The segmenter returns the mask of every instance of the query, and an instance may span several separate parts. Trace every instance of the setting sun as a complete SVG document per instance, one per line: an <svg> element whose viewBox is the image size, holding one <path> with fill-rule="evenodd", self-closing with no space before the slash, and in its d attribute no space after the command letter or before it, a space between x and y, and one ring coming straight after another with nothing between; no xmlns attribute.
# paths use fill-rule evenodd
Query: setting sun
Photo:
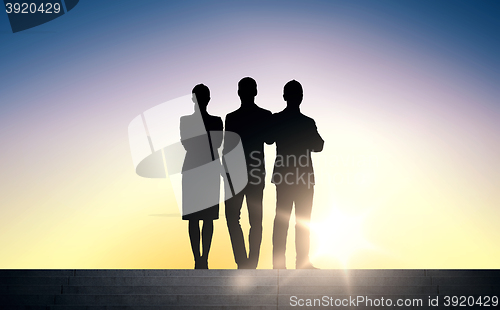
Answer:
<svg viewBox="0 0 500 310"><path fill-rule="evenodd" d="M353 215L344 213L338 210L333 210L330 214L319 221L312 222L310 225L311 231L311 235L312 261L316 258L330 258L338 260L342 264L345 269L348 266L350 257L360 250L369 249L375 247L364 237L363 226L366 214L358 215Z"/></svg>

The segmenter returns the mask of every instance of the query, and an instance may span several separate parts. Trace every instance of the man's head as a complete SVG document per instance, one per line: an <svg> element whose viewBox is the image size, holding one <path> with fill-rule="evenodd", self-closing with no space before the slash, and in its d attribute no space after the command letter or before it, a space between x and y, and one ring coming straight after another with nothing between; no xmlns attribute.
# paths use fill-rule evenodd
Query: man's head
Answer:
<svg viewBox="0 0 500 310"><path fill-rule="evenodd" d="M253 100L254 98L257 94L257 84L255 80L253 78L249 77L244 77L239 81L238 86L238 95L242 101L247 100Z"/></svg>
<svg viewBox="0 0 500 310"><path fill-rule="evenodd" d="M193 97L193 102L198 104L198 105L202 110L206 109L211 98L210 97L210 91L208 87L203 84L199 84L194 87L192 91Z"/></svg>
<svg viewBox="0 0 500 310"><path fill-rule="evenodd" d="M283 95L284 100L287 102L287 106L292 107L297 107L301 104L303 97L303 91L302 86L299 82L295 80L291 80L284 86Z"/></svg>

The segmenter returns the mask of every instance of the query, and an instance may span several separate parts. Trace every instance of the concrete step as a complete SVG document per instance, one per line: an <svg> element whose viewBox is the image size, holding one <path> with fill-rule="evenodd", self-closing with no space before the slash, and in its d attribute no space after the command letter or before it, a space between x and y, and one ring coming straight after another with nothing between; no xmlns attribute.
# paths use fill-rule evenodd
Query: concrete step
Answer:
<svg viewBox="0 0 500 310"><path fill-rule="evenodd" d="M56 277L48 276L50 277L34 276L7 276L3 277L0 277L0 286L13 285L68 285L70 277Z"/></svg>
<svg viewBox="0 0 500 310"><path fill-rule="evenodd" d="M290 295L312 294L335 295L344 295L348 294L352 295L369 294L438 294L438 286L299 286L279 286L279 294Z"/></svg>
<svg viewBox="0 0 500 310"><path fill-rule="evenodd" d="M250 295L261 294L278 294L278 286L243 286L238 286L64 286L62 289L63 294L84 294L89 295L112 294L112 295L119 294L211 294L215 295L226 294Z"/></svg>
<svg viewBox="0 0 500 310"><path fill-rule="evenodd" d="M484 269L476 270L451 270L453 269L445 270L434 270L426 270L426 276L437 277L500 277L500 269L488 270L482 270Z"/></svg>
<svg viewBox="0 0 500 310"><path fill-rule="evenodd" d="M0 269L0 278L3 277L63 277L74 276L76 270L68 270L60 269L62 270L41 269L37 270L23 269Z"/></svg>
<svg viewBox="0 0 500 310"><path fill-rule="evenodd" d="M46 295L52 295L61 294L63 286L61 285L12 285L10 286L0 286L0 295L18 294L33 295L41 294Z"/></svg>
<svg viewBox="0 0 500 310"><path fill-rule="evenodd" d="M158 277L153 277L70 277L67 284L74 286L158 286L264 286L277 285L278 281L277 277L238 277L234 276L230 277L217 276L211 277L207 276L199 277L194 276L190 277L188 276Z"/></svg>
<svg viewBox="0 0 500 310"><path fill-rule="evenodd" d="M52 305L50 306L5 306L0 309L5 310L198 310L202 309L211 310L232 310L236 309L241 310L276 310L277 308L275 305L271 306L220 306L222 305L210 306L210 305L199 307L201 306L192 305L178 306L180 305L170 306L116 306L112 305L102 306L88 306L56 305Z"/></svg>
<svg viewBox="0 0 500 310"><path fill-rule="evenodd" d="M304 269L286 269L284 270L279 270L279 277L286 277L292 276L303 277L339 277L343 278L360 277L422 277L426 276L426 270L406 269L344 269Z"/></svg>
<svg viewBox="0 0 500 310"><path fill-rule="evenodd" d="M154 306L195 305L202 306L206 305L221 306L243 306L247 305L260 306L271 306L276 305L277 298L276 294L242 295L209 295L205 294L165 295L153 295L149 294L139 295L132 295L127 294L123 295L62 295L56 296L54 305L86 305L90 306L103 305L128 306Z"/></svg>
<svg viewBox="0 0 500 310"><path fill-rule="evenodd" d="M48 306L38 306L14 305L11 306L7 305L2 305L1 308L3 310L47 310L48 308Z"/></svg>
<svg viewBox="0 0 500 310"><path fill-rule="evenodd" d="M462 296L475 295L492 296L497 295L500 299L500 284L498 281L493 285L463 285L459 286L459 285L448 286L444 285L439 285L438 288L439 294L445 296Z"/></svg>
<svg viewBox="0 0 500 310"><path fill-rule="evenodd" d="M40 285L34 286L15 285L11 286L0 286L0 295L48 295L71 294L89 294L93 295L102 294L277 294L277 286L187 286L44 286Z"/></svg>
<svg viewBox="0 0 500 310"><path fill-rule="evenodd" d="M170 306L114 306L116 305L106 306L60 306L56 305L54 306L49 306L46 310L198 310L202 309L211 310L236 310L234 309L243 310L276 310L277 307L275 305L271 306L240 306L208 305L198 306L200 305L186 305L182 306L178 305Z"/></svg>
<svg viewBox="0 0 500 310"><path fill-rule="evenodd" d="M500 277L480 277L476 276L460 277L452 277L441 276L437 277L431 277L432 281L432 284L438 285L449 286L476 286L493 285L497 284L498 285L500 281Z"/></svg>
<svg viewBox="0 0 500 310"><path fill-rule="evenodd" d="M467 284L470 279L472 283L481 284L489 284L498 278L467 278L465 279L460 278L452 279L444 277L433 278L429 277L360 277L309 277L293 276L270 277L263 276L259 277L218 276L186 277L179 276L165 277L92 277L78 277L60 278L56 277L48 278L33 277L27 278L14 278L8 277L4 283L9 284L19 284L24 280L29 284L67 284L73 286L119 286L123 285L128 286L238 286L242 285L249 286L268 286L272 285L289 286L402 286L429 286L434 284L453 285Z"/></svg>
<svg viewBox="0 0 500 310"><path fill-rule="evenodd" d="M16 294L12 295L0 295L0 305L3 310L3 306L14 305L25 305L36 306L51 305L55 304L55 295L33 295Z"/></svg>
<svg viewBox="0 0 500 310"><path fill-rule="evenodd" d="M3 277L76 277L74 276L99 277L163 277L178 276L189 277L194 276L198 277L209 276L209 277L220 276L238 277L243 276L258 276L277 277L279 270L231 270L227 269L193 270L173 270L143 269L139 270L123 269L96 269L74 270L30 270L0 269L0 279Z"/></svg>
<svg viewBox="0 0 500 310"><path fill-rule="evenodd" d="M426 276L425 270L156 270L150 269L142 270L138 270L116 269L118 270L0 270L0 277L61 277L84 276L89 277L93 276L106 277L146 277L195 276L259 276L287 276L291 275L309 277L356 277L360 276L365 277L377 277L381 276L390 277L415 277ZM448 276L444 274L441 276Z"/></svg>
<svg viewBox="0 0 500 310"><path fill-rule="evenodd" d="M278 287L279 286L65 286L62 288L63 294L89 294L93 295L104 294L278 294ZM281 286L279 289L279 294L328 294L332 295L345 294L381 294L385 293L398 294L438 294L438 286L349 286L310 286L306 287L296 286Z"/></svg>
<svg viewBox="0 0 500 310"><path fill-rule="evenodd" d="M303 287L312 286L428 286L432 285L432 279L428 277L351 277L306 277L289 275L291 276L279 276L279 286L299 286Z"/></svg>
<svg viewBox="0 0 500 310"><path fill-rule="evenodd" d="M30 286L16 285L14 286L0 286L0 295L19 294L29 295L44 294L56 295L61 294L89 294L93 295L104 294L278 294L278 286ZM483 285L473 286L440 286L436 285L426 286L298 286L281 286L279 290L279 294L327 294L331 295L346 294L382 294L386 293L397 294L457 294L461 295L466 294L492 294L500 291L500 286Z"/></svg>
<svg viewBox="0 0 500 310"><path fill-rule="evenodd" d="M24 270L4 269L0 271L0 278L7 277L68 277L83 276L90 277L94 276L103 277L147 277L194 276L198 277L207 276L211 277L216 276L256 276L279 277L286 277L291 275L305 277L379 277L468 277L500 277L500 270L404 270L315 270L214 270L156 270L152 269L138 270L119 269L115 270Z"/></svg>
<svg viewBox="0 0 500 310"><path fill-rule="evenodd" d="M184 277L202 277L206 276L211 277L257 277L261 276L270 277L277 277L279 270L235 270L221 269L199 270L159 270L155 269L135 270L117 269L119 270L92 270L74 270L74 276L85 276L90 277L94 276L103 277L109 277L113 276L118 277L177 277L181 276Z"/></svg>
<svg viewBox="0 0 500 310"><path fill-rule="evenodd" d="M321 300L325 296L337 299L360 296L381 299L420 298L424 300L424 307L404 307L404 309L424 309L429 296L499 296L500 292L500 271L496 270L0 270L0 309L31 309L35 310L62 309L117 310L121 309L138 310L177 309L289 309L298 307L290 305L290 298ZM317 309L326 309L323 305ZM367 309L380 307L362 307ZM348 310L352 307L341 307Z"/></svg>

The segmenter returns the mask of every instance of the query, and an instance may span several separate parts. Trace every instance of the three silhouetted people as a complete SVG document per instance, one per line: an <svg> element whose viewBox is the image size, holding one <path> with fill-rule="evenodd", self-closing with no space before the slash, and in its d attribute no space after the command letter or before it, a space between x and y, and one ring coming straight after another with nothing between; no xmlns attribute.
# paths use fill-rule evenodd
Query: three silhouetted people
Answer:
<svg viewBox="0 0 500 310"><path fill-rule="evenodd" d="M299 108L303 98L303 89L299 82L292 80L284 86L283 97L288 105L284 110L275 114L256 105L257 83L251 77L245 77L238 82L238 93L241 103L241 107L226 116L223 156L224 170L222 168L217 149L221 146L223 125L221 118L208 114L207 107L210 100L210 92L207 86L198 83L192 90L195 109L194 114L181 117L180 125L181 141L186 153L182 169L182 194L183 220L189 220L189 234L195 262L195 269L207 269L209 252L213 233L213 221L219 217L219 204L220 176L223 175L226 183L226 192L231 188L231 195L226 195L225 209L226 219L235 260L239 269L257 269L262 238L263 202L263 194L265 183L264 143L270 144L276 143L276 157L271 181L276 187L276 213L273 230L273 269L287 269L285 256L287 235L291 213L294 206L296 221L296 269L309 269L314 268L309 259L310 235L309 225L311 216L315 180L311 152L322 152L324 142L319 134L314 120L301 113ZM248 181L241 191L235 193L231 181L231 176L226 166L225 159L241 140L246 164L246 174ZM250 223L248 253L245 243L240 221L241 210L244 197L246 201ZM200 239L199 220L204 221ZM202 251L200 254L200 240L202 240Z"/></svg>

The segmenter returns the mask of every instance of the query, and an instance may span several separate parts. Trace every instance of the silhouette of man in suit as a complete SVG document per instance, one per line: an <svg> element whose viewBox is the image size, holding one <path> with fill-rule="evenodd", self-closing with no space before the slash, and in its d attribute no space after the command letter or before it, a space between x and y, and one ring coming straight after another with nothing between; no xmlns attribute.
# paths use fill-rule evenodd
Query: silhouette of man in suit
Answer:
<svg viewBox="0 0 500 310"><path fill-rule="evenodd" d="M273 115L272 121L273 125L273 139L276 143L277 153L273 174L272 181L276 186L277 194L276 214L274 222L273 237L273 269L286 269L285 251L288 227L293 204L295 204L296 228L296 269L315 269L309 259L310 234L309 225L311 214L314 190L314 173L311 158L311 152L322 152L324 142L318 132L314 120L302 114L299 107L303 98L303 89L299 82L292 80L284 86L283 98L287 103L287 107L282 111Z"/></svg>
<svg viewBox="0 0 500 310"><path fill-rule="evenodd" d="M225 202L225 210L227 223L235 259L239 269L255 269L258 263L262 234L263 196L265 172L263 142L270 144L273 142L269 136L269 123L272 116L271 112L257 106L254 100L257 93L257 85L254 79L246 77L238 82L238 92L241 102L240 108L228 114L225 120L225 130L237 133L240 137L245 155L248 177L248 183L243 190ZM249 246L248 257L240 223L241 210L244 196L245 197L248 210L250 226L249 235ZM224 139L223 155L229 152L234 146L235 141Z"/></svg>

